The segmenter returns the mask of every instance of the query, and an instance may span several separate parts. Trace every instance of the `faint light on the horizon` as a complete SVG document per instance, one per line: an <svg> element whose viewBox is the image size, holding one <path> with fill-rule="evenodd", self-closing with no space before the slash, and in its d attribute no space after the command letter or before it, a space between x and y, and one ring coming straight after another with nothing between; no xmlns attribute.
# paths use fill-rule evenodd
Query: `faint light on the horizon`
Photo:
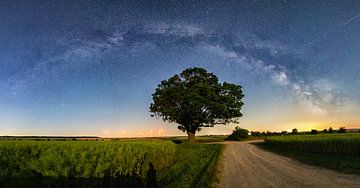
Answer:
<svg viewBox="0 0 360 188"><path fill-rule="evenodd" d="M128 131L124 130L115 132L108 129L104 129L106 130L103 130L101 136L104 137L163 137L165 133L166 132L162 129L158 130L151 130L133 131Z"/></svg>
<svg viewBox="0 0 360 188"><path fill-rule="evenodd" d="M110 130L103 130L103 136L110 136L111 132Z"/></svg>
<svg viewBox="0 0 360 188"><path fill-rule="evenodd" d="M160 137L164 136L164 130L162 129L158 131L158 136Z"/></svg>

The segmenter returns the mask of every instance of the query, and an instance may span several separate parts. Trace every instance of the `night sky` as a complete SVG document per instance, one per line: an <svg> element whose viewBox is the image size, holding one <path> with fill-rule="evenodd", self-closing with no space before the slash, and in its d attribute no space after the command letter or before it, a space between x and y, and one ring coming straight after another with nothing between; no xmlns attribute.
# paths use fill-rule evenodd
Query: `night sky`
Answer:
<svg viewBox="0 0 360 188"><path fill-rule="evenodd" d="M151 136L184 134L174 126L150 117L149 108L152 93L161 81L189 67L202 67L216 74L220 80L242 85L245 95L245 104L239 126L258 131L278 131L296 128L303 130L345 126L350 127L360 126L360 1L210 1L134 1L33 1L1 0L0 8L0 135L88 135L111 136ZM235 125L219 126L215 128L202 130L201 134L220 134L229 133Z"/></svg>

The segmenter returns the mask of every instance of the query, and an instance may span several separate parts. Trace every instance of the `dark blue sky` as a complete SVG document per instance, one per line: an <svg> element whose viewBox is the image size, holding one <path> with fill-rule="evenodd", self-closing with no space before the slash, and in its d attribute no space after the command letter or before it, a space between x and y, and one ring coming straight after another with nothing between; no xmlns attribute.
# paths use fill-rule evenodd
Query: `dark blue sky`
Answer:
<svg viewBox="0 0 360 188"><path fill-rule="evenodd" d="M0 135L33 134L69 135L84 134L114 136L150 134L177 134L176 126L170 126L150 118L148 111L152 93L159 82L189 67L198 66L215 73L221 81L228 81L242 85L246 96L241 126L254 130L284 130L296 127L300 129L321 128L331 126L355 126L360 124L360 75L360 1L173 1L14 1L0 1ZM226 133L233 129L229 126L204 130L203 133Z"/></svg>

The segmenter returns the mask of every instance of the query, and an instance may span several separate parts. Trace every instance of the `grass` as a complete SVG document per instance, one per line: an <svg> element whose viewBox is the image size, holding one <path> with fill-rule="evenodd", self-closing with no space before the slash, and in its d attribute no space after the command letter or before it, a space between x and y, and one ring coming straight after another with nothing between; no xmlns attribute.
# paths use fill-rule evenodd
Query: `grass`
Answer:
<svg viewBox="0 0 360 188"><path fill-rule="evenodd" d="M182 144L177 146L177 157L175 161L169 169L165 170L164 176L160 178L163 182L162 186L169 187L212 187L216 180L217 165L224 145L216 144Z"/></svg>
<svg viewBox="0 0 360 188"><path fill-rule="evenodd" d="M269 150L298 160L307 163L341 171L347 173L353 173L360 174L360 134L354 133L342 133L340 134L329 134L307 135L299 135L279 136L269 137L264 140L266 141L263 145L264 148Z"/></svg>
<svg viewBox="0 0 360 188"><path fill-rule="evenodd" d="M196 143L210 143L219 142L223 142L226 137L225 135L212 135L208 136L196 136ZM186 143L188 139L188 137L186 136L178 136L176 137L170 137L170 141L171 140L176 143Z"/></svg>
<svg viewBox="0 0 360 188"><path fill-rule="evenodd" d="M54 141L4 140L0 142L0 184L5 186L16 187L115 187L119 186L124 187L144 187L149 166L149 162L152 162L155 168L158 185L162 187L209 187L213 186L216 180L217 164L222 151L223 146L218 144L175 144L169 140L139 140L117 141Z"/></svg>

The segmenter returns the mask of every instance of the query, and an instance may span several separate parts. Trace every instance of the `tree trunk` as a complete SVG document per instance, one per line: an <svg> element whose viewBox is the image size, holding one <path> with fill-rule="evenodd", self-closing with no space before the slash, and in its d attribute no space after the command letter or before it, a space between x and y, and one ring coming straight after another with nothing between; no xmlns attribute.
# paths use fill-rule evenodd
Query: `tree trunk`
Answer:
<svg viewBox="0 0 360 188"><path fill-rule="evenodd" d="M196 143L195 138L195 133L194 133L187 131L188 137L188 143L192 144Z"/></svg>

